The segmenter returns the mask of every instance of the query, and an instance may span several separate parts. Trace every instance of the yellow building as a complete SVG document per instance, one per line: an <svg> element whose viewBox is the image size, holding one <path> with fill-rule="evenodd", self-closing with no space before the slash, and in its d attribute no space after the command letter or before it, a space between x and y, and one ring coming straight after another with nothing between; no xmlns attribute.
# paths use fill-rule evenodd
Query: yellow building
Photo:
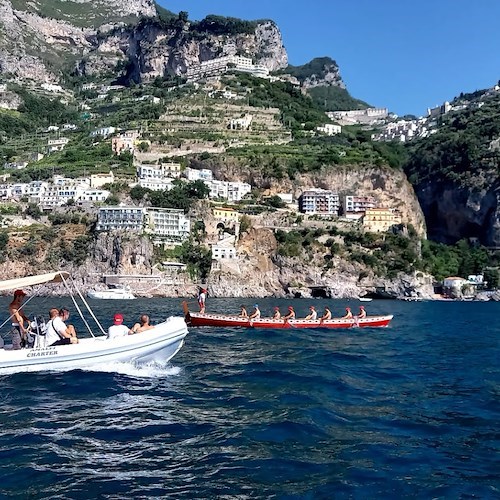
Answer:
<svg viewBox="0 0 500 500"><path fill-rule="evenodd" d="M223 219L227 220L238 221L239 219L239 213L233 209L231 208L220 207L218 208L213 208L213 216L217 219Z"/></svg>
<svg viewBox="0 0 500 500"><path fill-rule="evenodd" d="M386 208L371 208L366 210L363 219L363 227L370 232L384 232L391 228L394 225L401 223L401 217L394 209Z"/></svg>

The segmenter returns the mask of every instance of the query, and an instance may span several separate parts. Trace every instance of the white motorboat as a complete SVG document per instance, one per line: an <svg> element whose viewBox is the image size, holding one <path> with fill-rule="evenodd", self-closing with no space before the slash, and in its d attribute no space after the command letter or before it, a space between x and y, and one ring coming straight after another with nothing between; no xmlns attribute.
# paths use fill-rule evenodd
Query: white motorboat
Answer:
<svg viewBox="0 0 500 500"><path fill-rule="evenodd" d="M77 294L88 311L90 318L84 317L80 305L72 293L71 297L92 338L81 338L78 344L74 344L58 346L45 346L43 336L35 335L35 347L12 350L6 345L0 352L0 373L41 371L57 369L76 369L115 362L136 362L140 363L154 361L165 362L171 359L181 349L188 331L183 317L169 317L165 321L142 333L109 339L97 319L80 292L76 290ZM71 293L69 285L69 274L64 271L5 281L0 282L0 290L9 290L50 283L63 283ZM96 323L99 335L95 335L88 323L91 319Z"/></svg>
<svg viewBox="0 0 500 500"><path fill-rule="evenodd" d="M363 302L370 302L374 299L367 297L360 297L359 300Z"/></svg>
<svg viewBox="0 0 500 500"><path fill-rule="evenodd" d="M100 291L96 290L91 291L87 292L87 296L92 299L106 299L129 300L136 298L131 291L127 288L108 288L110 289Z"/></svg>

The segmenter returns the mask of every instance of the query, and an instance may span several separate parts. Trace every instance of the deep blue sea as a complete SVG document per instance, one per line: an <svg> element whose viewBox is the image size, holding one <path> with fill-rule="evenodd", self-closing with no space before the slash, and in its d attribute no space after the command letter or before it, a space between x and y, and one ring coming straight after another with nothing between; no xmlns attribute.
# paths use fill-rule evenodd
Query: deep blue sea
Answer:
<svg viewBox="0 0 500 500"><path fill-rule="evenodd" d="M122 364L81 371L0 375L0 498L114 499L133 498L204 499L287 499L500 498L499 426L500 303L374 301L365 305L369 314L390 313L396 316L387 329L319 330L252 330L192 328L180 353L168 365L138 366ZM142 312L149 312L154 322L182 312L179 299L157 299L129 301L91 301L107 328L115 311L123 313L130 327ZM311 302L319 308L329 303L338 316L347 304L357 310L359 301L258 300L263 312L269 314L273 305L292 305L304 316ZM218 312L237 312L241 303L251 308L255 299L208 299L207 310ZM38 298L25 307L29 313L70 302ZM0 311L7 311L8 298L1 298ZM73 314L72 322L81 329Z"/></svg>

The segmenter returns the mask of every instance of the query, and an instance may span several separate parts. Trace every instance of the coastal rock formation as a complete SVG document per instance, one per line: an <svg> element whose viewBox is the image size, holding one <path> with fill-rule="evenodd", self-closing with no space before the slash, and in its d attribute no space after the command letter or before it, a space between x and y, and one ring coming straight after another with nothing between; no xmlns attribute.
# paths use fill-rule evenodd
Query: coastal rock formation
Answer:
<svg viewBox="0 0 500 500"><path fill-rule="evenodd" d="M280 31L273 21L256 22L253 33L207 34L200 38L189 31L189 20L170 25L159 20L155 2L150 0L47 0L42 3L9 0L0 4L0 72L19 82L25 79L41 82L59 82L64 72L73 71L81 75L94 75L110 71L116 77L139 82L169 75L183 75L190 66L231 52L243 54L273 71L287 66L287 55L283 45Z"/></svg>
<svg viewBox="0 0 500 500"><path fill-rule="evenodd" d="M213 35L208 33L202 39L194 37L188 30L166 28L153 20L131 27L116 28L97 38L94 45L87 51L77 66L78 73L91 75L108 70L115 70L118 65L127 66L126 77L138 82L171 75L181 76L193 65L219 57L223 54L242 53L254 59L254 62L265 66L271 71L287 66L287 55L282 43L281 34L276 25L270 21L257 24L253 34L244 33L228 35Z"/></svg>
<svg viewBox="0 0 500 500"><path fill-rule="evenodd" d="M267 178L264 173L257 172L250 165L242 165L228 161L218 161L214 164L207 162L206 166L214 171L217 179L232 181L245 180L271 196L280 193L292 193L295 200L305 190L313 187L337 191L341 195L373 196L379 207L395 208L399 211L403 220L412 225L419 236L426 237L426 222L418 200L415 193L404 172L384 167L378 167L370 165L351 167L325 167L319 171L310 173L297 174L293 180L287 178L279 180Z"/></svg>
<svg viewBox="0 0 500 500"><path fill-rule="evenodd" d="M484 245L494 247L500 247L500 181L498 176L480 189L475 189L457 186L450 183L434 182L426 185L417 187L417 194L428 224L429 238L446 243L453 243L462 238L476 238Z"/></svg>

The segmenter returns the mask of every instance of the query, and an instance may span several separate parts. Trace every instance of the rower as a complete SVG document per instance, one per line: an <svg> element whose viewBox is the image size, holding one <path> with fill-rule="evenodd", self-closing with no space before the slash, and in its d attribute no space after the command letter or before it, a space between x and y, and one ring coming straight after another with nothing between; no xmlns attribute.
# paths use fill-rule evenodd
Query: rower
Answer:
<svg viewBox="0 0 500 500"><path fill-rule="evenodd" d="M287 321L285 320L295 319L295 312L293 307L291 306L289 306L288 309L288 313L284 316L283 317L284 320Z"/></svg>
<svg viewBox="0 0 500 500"><path fill-rule="evenodd" d="M279 319L281 318L281 314L279 308L280 307L274 307L273 312L274 310L273 314L272 319Z"/></svg>
<svg viewBox="0 0 500 500"><path fill-rule="evenodd" d="M366 318L367 315L365 310L364 306L360 306L360 310L357 317L358 317L358 319Z"/></svg>
<svg viewBox="0 0 500 500"><path fill-rule="evenodd" d="M352 319L353 317L350 307L346 307L345 310L346 310L346 314L341 318L343 319Z"/></svg>
<svg viewBox="0 0 500 500"><path fill-rule="evenodd" d="M259 319L261 315L261 313L258 304L256 304L255 303L253 312L250 314L249 319Z"/></svg>
<svg viewBox="0 0 500 500"><path fill-rule="evenodd" d="M325 306L324 311L324 312L323 316L319 319L324 320L329 320L332 318L332 314L328 306Z"/></svg>
<svg viewBox="0 0 500 500"><path fill-rule="evenodd" d="M309 309L310 312L309 313L305 318L307 320L316 320L317 318L317 313L314 306L310 306Z"/></svg>
<svg viewBox="0 0 500 500"><path fill-rule="evenodd" d="M239 316L241 317L248 318L248 314L246 309L244 305L241 305L240 307L240 311Z"/></svg>

